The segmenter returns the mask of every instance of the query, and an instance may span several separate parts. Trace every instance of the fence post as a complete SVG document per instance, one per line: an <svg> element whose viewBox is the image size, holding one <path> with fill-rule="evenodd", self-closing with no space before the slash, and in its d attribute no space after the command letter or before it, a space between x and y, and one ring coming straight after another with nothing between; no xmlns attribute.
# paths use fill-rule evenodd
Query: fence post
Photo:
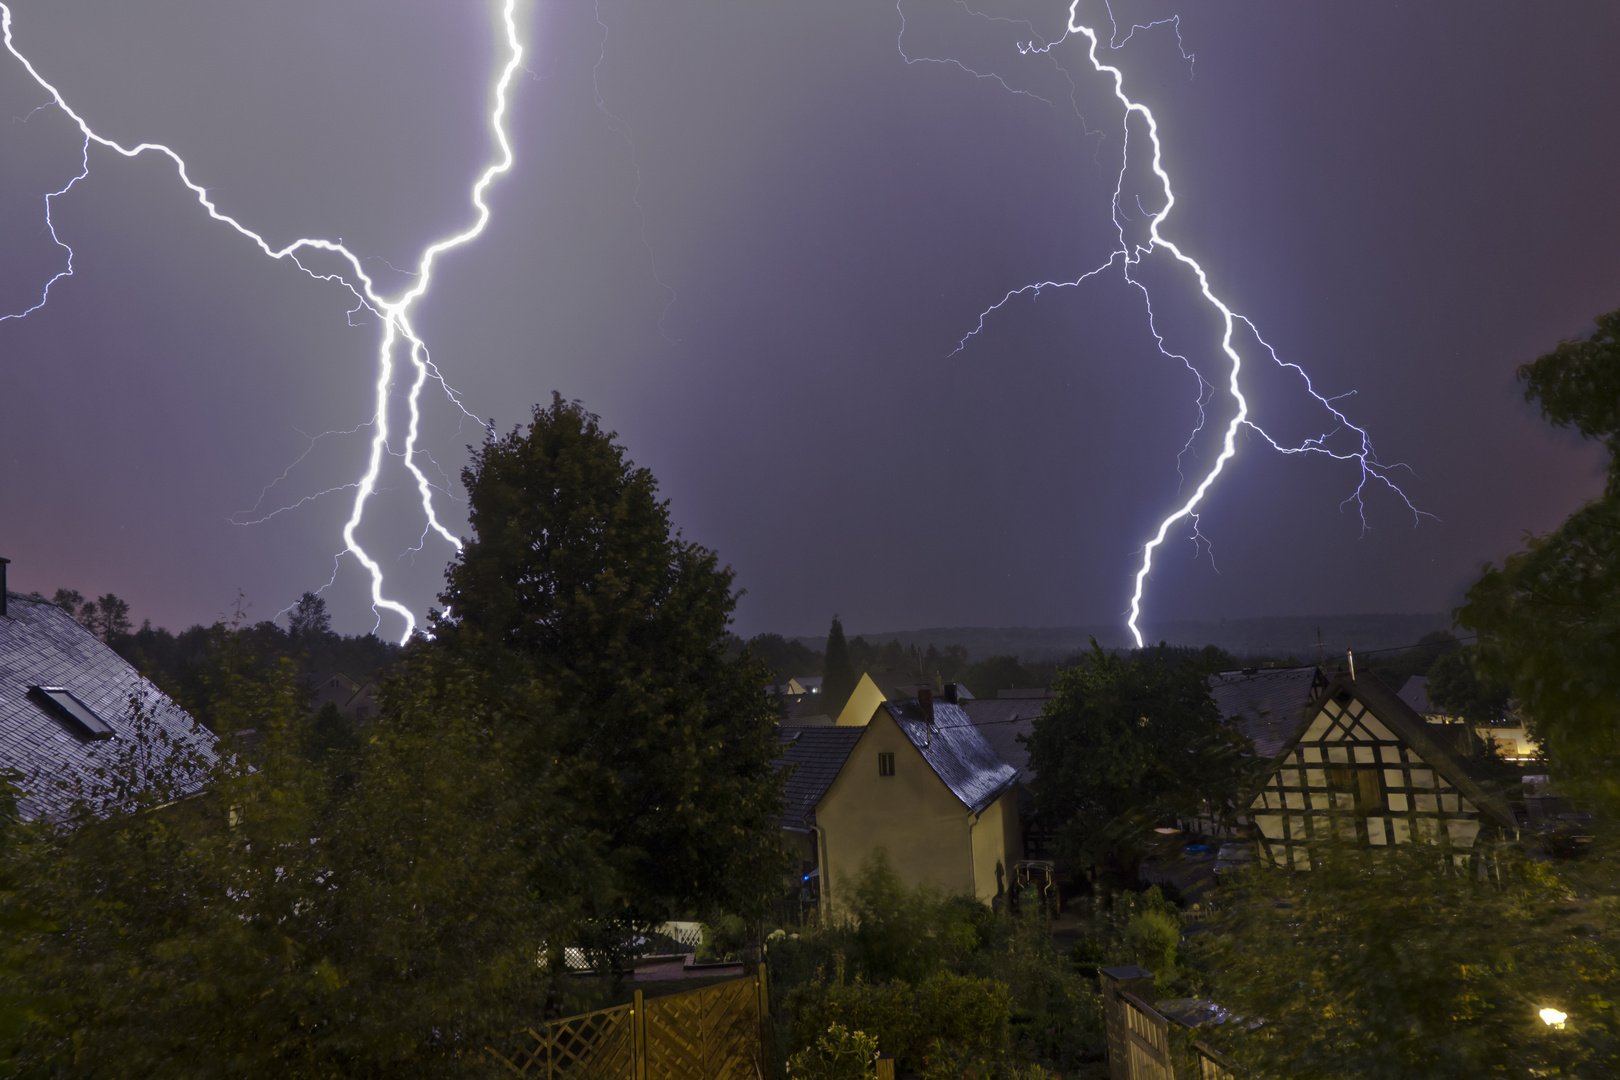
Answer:
<svg viewBox="0 0 1620 1080"><path fill-rule="evenodd" d="M895 1072L894 1057L892 1053L878 1053L876 1059L875 1080L895 1080Z"/></svg>
<svg viewBox="0 0 1620 1080"><path fill-rule="evenodd" d="M646 1080L647 1072L647 1047L643 990L637 989L634 992L631 1022L633 1076L635 1080Z"/></svg>
<svg viewBox="0 0 1620 1080"><path fill-rule="evenodd" d="M1138 966L1127 965L1100 969L1099 974L1105 1015L1109 1066L1111 1080L1133 1080L1130 1065L1130 1041L1125 1005L1120 999L1121 993L1129 993L1148 1003L1154 1001L1153 974Z"/></svg>

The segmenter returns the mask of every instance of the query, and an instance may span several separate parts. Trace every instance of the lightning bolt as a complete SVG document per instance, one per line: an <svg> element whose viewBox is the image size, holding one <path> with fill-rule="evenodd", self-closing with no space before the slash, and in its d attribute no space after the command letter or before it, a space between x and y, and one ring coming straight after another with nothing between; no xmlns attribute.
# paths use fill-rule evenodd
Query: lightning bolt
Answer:
<svg viewBox="0 0 1620 1080"><path fill-rule="evenodd" d="M129 147L98 134L15 45L10 6L0 1L0 31L5 47L83 135L82 170L63 188L46 196L46 220L53 240L67 252L67 267L47 281L39 303L0 320L23 317L45 306L55 282L72 275L72 248L58 237L51 215L52 202L88 174L91 144L130 159L149 152L169 158L179 178L210 218L231 228L271 259L289 261L313 279L338 283L352 294L357 304L350 315L364 307L380 318L383 328L376 355L375 409L370 450L364 471L352 485L355 491L351 513L342 530L344 553L353 555L369 574L372 608L380 624L383 610L403 619L402 644L414 633L416 618L406 606L385 596L383 568L355 538L369 500L376 492L385 454L390 454L388 412L396 351L403 343L416 375L407 396L408 419L401 458L414 479L426 522L422 540L435 533L459 551L463 543L437 519L429 480L417 464L421 392L430 379L436 380L465 415L471 416L438 369L412 323L412 311L430 289L439 256L476 240L491 219L486 196L494 181L512 169L515 158L506 125L511 85L525 55L516 27L515 0L503 0L500 12L507 58L492 89L493 104L488 123L497 151L470 187L469 200L474 212L472 223L423 247L412 272L415 283L392 299L380 293L360 258L339 241L304 237L278 248L233 216L222 212L202 185L195 182L184 159L167 145L145 142ZM334 255L349 266L349 274L315 272L298 257L311 251Z"/></svg>
<svg viewBox="0 0 1620 1080"><path fill-rule="evenodd" d="M1116 267L1126 282L1142 293L1154 341L1162 355L1185 364L1198 381L1199 421L1178 458L1178 464L1204 426L1209 385L1187 357L1170 352L1157 328L1149 289L1131 272L1148 256L1161 249L1195 275L1201 297L1222 319L1219 347L1230 365L1225 388L1235 409L1222 434L1221 450L1185 499L1161 520L1156 530L1141 550L1141 562L1133 578L1127 626L1138 648L1145 643L1139 625L1146 585L1156 552L1179 522L1190 523L1195 544L1204 537L1198 531L1198 510L1236 452L1236 435L1246 427L1280 453L1291 455L1322 455L1339 462L1353 462L1359 470L1359 482L1340 507L1355 503L1366 533L1365 498L1369 484L1384 486L1398 498L1418 524L1427 514L1416 507L1390 476L1392 470L1409 468L1403 464L1386 465L1378 459L1368 432L1350 421L1333 399L1320 394L1300 364L1282 360L1249 319L1236 312L1215 293L1206 270L1160 231L1176 203L1170 177L1162 165L1162 149L1157 122L1150 108L1125 94L1123 71L1099 59L1099 34L1078 20L1079 0L1071 0L1064 34L1050 43L1023 42L1017 47L1022 55L1046 54L1073 35L1088 40L1087 57L1095 72L1111 80L1114 97L1124 109L1120 167L1112 202L1112 218L1119 242L1104 263L1069 280L1048 280L1016 288L981 312L976 326L960 339L951 355L966 349L970 340L985 330L987 320L1013 299L1048 289L1077 287ZM1244 361L1235 341L1241 326L1270 360L1298 376L1307 394L1328 411L1337 427L1293 446L1281 444L1254 421L1242 385ZM1124 192L1129 165L1133 116L1141 119L1151 149L1150 167L1162 192L1164 205L1152 214L1135 205L1148 217L1147 243L1131 243L1126 239ZM1134 27L1117 46L1118 28L1110 8L1110 48L1119 48L1137 31L1172 22L1184 60L1192 61L1180 37L1179 18ZM1356 445L1350 450L1334 450L1327 441L1345 431Z"/></svg>

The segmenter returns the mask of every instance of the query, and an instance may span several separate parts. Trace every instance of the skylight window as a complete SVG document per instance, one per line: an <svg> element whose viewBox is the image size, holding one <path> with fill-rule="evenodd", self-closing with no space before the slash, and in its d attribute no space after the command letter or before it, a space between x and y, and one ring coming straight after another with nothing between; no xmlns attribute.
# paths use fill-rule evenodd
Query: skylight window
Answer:
<svg viewBox="0 0 1620 1080"><path fill-rule="evenodd" d="M113 738L114 730L90 708L64 688L52 686L38 686L31 689L51 704L59 718L65 718L77 728L76 733L93 740L101 740Z"/></svg>

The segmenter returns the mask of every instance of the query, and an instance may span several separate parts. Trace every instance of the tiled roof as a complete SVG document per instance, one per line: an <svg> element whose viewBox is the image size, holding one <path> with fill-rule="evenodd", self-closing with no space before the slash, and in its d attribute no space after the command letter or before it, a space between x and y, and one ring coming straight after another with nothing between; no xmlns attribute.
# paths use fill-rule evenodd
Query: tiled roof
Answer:
<svg viewBox="0 0 1620 1080"><path fill-rule="evenodd" d="M1413 675L1408 679L1399 692L1398 697L1415 712L1424 716L1438 714L1440 710L1434 708L1428 700L1427 689L1428 680L1426 676Z"/></svg>
<svg viewBox="0 0 1620 1080"><path fill-rule="evenodd" d="M913 672L893 671L884 671L878 672L868 671L864 673L871 679L887 700L893 701L915 696L919 689L926 688L932 691L934 685L931 678Z"/></svg>
<svg viewBox="0 0 1620 1080"><path fill-rule="evenodd" d="M1018 739L1032 735L1034 719L1041 715L1044 700L1027 698L999 698L993 699L978 699L964 703L961 707L993 750L1016 770L1018 782L1027 784L1033 781L1034 775L1028 764L1028 747Z"/></svg>
<svg viewBox="0 0 1620 1080"><path fill-rule="evenodd" d="M1016 781L1017 769L1001 757L990 745L961 706L937 701L933 705L934 716L932 725L925 722L919 703L913 699L882 705L938 776L970 811L977 812L989 805Z"/></svg>
<svg viewBox="0 0 1620 1080"><path fill-rule="evenodd" d="M1258 755L1268 759L1276 755L1299 726L1312 702L1311 689L1325 685L1326 677L1314 666L1222 672L1210 677L1211 695L1227 723L1254 742Z"/></svg>
<svg viewBox="0 0 1620 1080"><path fill-rule="evenodd" d="M777 768L792 767L785 784L785 806L781 821L783 829L804 832L815 824L814 809L834 780L865 729L857 726L823 726L801 727L785 726L779 729L780 758L772 764Z"/></svg>
<svg viewBox="0 0 1620 1080"><path fill-rule="evenodd" d="M7 615L0 618L0 765L23 773L20 813L27 818L65 813L71 806L75 792L59 788L58 780L88 779L91 770L134 748L132 698L140 698L157 724L182 746L194 749L213 762L215 738L58 605L41 599L8 591L6 598ZM90 741L75 732L31 686L61 686L94 712L115 732L110 740Z"/></svg>
<svg viewBox="0 0 1620 1080"><path fill-rule="evenodd" d="M779 695L774 700L782 710L782 724L795 727L809 717L822 717L822 721L810 721L814 723L822 722L829 723L833 722L826 715L820 694L806 694L798 695Z"/></svg>

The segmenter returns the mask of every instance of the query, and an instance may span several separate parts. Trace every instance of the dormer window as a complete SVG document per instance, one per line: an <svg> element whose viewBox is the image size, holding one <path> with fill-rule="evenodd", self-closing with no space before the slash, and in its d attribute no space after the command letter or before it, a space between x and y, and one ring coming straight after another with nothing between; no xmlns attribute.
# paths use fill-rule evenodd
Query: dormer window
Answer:
<svg viewBox="0 0 1620 1080"><path fill-rule="evenodd" d="M92 740L103 740L113 738L114 730L90 708L66 689L54 686L36 686L29 689L50 706L49 711L75 735Z"/></svg>

